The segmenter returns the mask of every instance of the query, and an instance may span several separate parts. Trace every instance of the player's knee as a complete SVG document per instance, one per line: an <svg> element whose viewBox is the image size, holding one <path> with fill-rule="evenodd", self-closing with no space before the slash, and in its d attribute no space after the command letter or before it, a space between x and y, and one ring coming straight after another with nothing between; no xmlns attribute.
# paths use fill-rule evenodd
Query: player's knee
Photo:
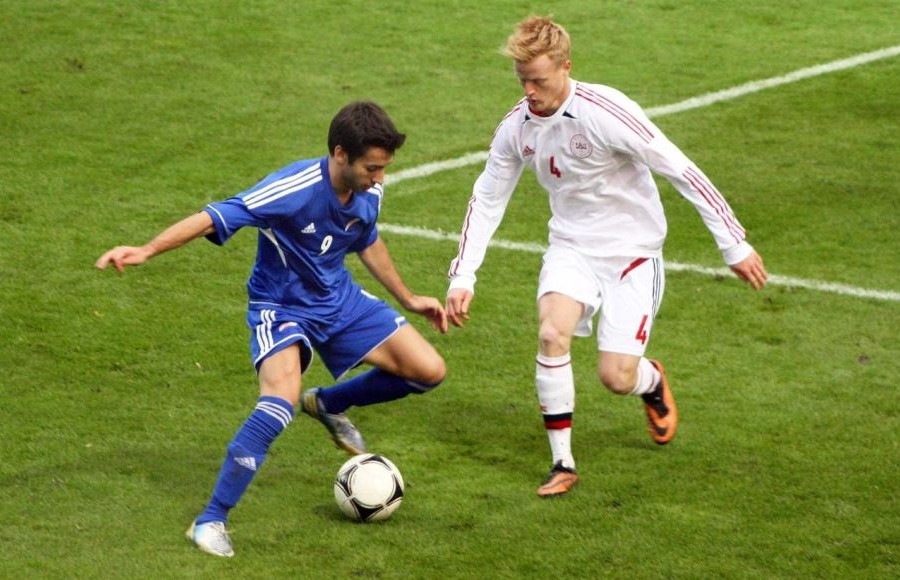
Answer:
<svg viewBox="0 0 900 580"><path fill-rule="evenodd" d="M550 322L545 321L541 323L539 331L540 352L548 356L560 356L570 351L571 337L561 332Z"/></svg>
<svg viewBox="0 0 900 580"><path fill-rule="evenodd" d="M636 378L636 371L632 369L618 367L616 368L601 368L599 371L599 378L602 384L608 389L616 394L625 395L631 393L634 389Z"/></svg>
<svg viewBox="0 0 900 580"><path fill-rule="evenodd" d="M430 385L429 390L433 389L443 382L447 371L446 364L443 358L438 355L430 364L425 382Z"/></svg>
<svg viewBox="0 0 900 580"><path fill-rule="evenodd" d="M428 392L434 389L442 383L446 375L446 363L440 355L435 355L426 363L422 364L419 369L414 378L410 379L411 383L414 388L413 392L420 393Z"/></svg>

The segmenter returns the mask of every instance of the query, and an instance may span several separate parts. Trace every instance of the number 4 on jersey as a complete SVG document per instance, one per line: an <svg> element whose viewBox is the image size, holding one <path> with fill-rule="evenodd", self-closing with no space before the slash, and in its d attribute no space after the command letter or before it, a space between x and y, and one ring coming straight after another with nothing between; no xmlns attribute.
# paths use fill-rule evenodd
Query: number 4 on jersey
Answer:
<svg viewBox="0 0 900 580"><path fill-rule="evenodd" d="M550 171L555 177L560 178L562 176L561 172L555 163L555 157L551 156L549 161Z"/></svg>

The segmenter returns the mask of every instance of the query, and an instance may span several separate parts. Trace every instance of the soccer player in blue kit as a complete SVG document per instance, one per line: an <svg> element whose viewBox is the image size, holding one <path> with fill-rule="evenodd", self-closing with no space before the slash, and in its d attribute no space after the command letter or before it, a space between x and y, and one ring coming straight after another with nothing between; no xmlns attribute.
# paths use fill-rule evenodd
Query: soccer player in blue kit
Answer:
<svg viewBox="0 0 900 580"><path fill-rule="evenodd" d="M231 441L209 503L186 533L202 551L229 558L235 554L225 522L263 462L272 443L292 420L296 407L323 423L337 445L353 455L365 452L364 440L344 412L349 407L376 404L431 390L444 380L446 365L433 346L392 307L359 287L343 263L347 253L357 253L364 266L406 310L425 316L438 331L447 332L448 319L439 299L413 294L402 280L377 229L385 171L405 139L379 105L362 100L343 107L333 119L328 132L328 156L296 162L269 175L254 187L173 224L144 246L117 246L101 256L95 265L101 270L112 264L119 272L203 236L221 246L245 225L258 228L258 254L247 285L249 298L247 320L251 330L250 349L259 380L260 396L252 413ZM337 381L363 362L375 367L329 388L301 389L301 378L316 351Z"/></svg>

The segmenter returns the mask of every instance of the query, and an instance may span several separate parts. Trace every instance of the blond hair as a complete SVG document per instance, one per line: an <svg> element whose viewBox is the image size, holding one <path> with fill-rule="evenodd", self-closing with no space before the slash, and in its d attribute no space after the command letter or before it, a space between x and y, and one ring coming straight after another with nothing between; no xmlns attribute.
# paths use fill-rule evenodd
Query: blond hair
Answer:
<svg viewBox="0 0 900 580"><path fill-rule="evenodd" d="M546 54L556 63L561 64L569 59L570 55L571 43L569 35L563 27L557 24L549 17L530 16L518 24L513 34L509 37L505 46L501 48L501 53L513 59L517 62L528 62L541 55Z"/></svg>

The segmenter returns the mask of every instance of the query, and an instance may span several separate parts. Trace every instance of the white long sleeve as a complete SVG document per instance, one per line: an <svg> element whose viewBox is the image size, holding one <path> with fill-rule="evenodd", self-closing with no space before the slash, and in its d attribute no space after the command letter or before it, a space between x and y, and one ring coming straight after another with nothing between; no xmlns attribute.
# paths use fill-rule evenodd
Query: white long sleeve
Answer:
<svg viewBox="0 0 900 580"><path fill-rule="evenodd" d="M501 125L494 137L485 167L475 182L462 227L457 257L451 263L449 273L451 289L462 288L473 292L476 279L476 272L483 262L488 245L503 217L510 199L524 168L524 164L508 147L510 140L500 135L511 128Z"/></svg>
<svg viewBox="0 0 900 580"><path fill-rule="evenodd" d="M746 258L754 249L745 241L746 233L727 202L704 173L652 123L640 107L617 90L601 85L586 84L571 80L569 96L553 116L542 117L531 114L524 99L503 119L494 135L486 167L475 184L462 229L459 251L450 268L451 288L473 289L478 268L482 265L487 245L499 225L523 169L528 166L549 195L551 218L548 223L550 244L572 247L585 255L601 257L660 257L668 228L653 172L669 180L685 199L692 203L712 235L727 264L732 265Z"/></svg>

